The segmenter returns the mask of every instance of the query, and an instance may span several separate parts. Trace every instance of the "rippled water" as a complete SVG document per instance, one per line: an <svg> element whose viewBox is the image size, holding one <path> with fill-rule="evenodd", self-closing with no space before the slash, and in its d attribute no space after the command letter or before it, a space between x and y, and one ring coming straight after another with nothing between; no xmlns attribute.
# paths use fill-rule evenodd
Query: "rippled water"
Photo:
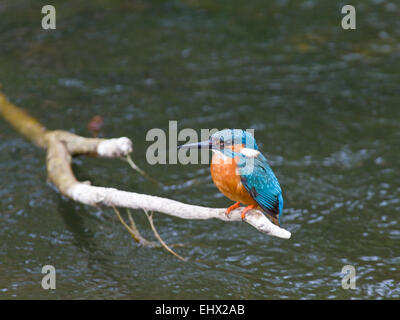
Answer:
<svg viewBox="0 0 400 320"><path fill-rule="evenodd" d="M139 192L164 196L189 203L217 207L231 205L213 185L206 165L147 165L145 157L147 131L153 128L168 129L168 120L177 120L179 128L254 128L257 141L283 186L285 203L282 225L293 233L290 240L267 237L245 224L216 221L186 221L155 213L156 226L166 243L183 243L184 247L175 249L190 262L181 262L163 250L144 248L136 244L115 218L112 211L90 208L63 198L46 183L45 153L20 136L4 121L0 119L0 298L124 298L331 299L400 298L399 214L400 210L400 163L399 158L400 84L400 5L395 1L357 1L357 31L344 31L340 27L342 1L254 1L250 2L178 1L53 1L57 11L57 31L44 31L40 28L41 2L3 0L0 5L0 81L3 90L13 102L23 107L47 126L88 135L87 121L99 113L106 119L102 135L107 137L128 136L134 140L134 158L141 167L170 187L160 188L129 170L125 163L114 160L78 158L74 160L74 169L79 179ZM41 266L51 264L57 268L57 290L49 292L41 289ZM342 266L355 265L357 278L355 291L341 288ZM144 236L151 239L153 235L142 212L135 212L137 223Z"/></svg>

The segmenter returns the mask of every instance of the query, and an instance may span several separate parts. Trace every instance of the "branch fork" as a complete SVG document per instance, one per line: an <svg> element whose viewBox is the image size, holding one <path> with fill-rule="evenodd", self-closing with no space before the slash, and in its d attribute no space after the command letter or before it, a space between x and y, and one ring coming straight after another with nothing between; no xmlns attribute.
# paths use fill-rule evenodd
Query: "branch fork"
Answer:
<svg viewBox="0 0 400 320"><path fill-rule="evenodd" d="M241 216L242 208L238 208L230 212L229 217L225 215L225 208L211 208L187 204L166 198L120 190L114 188L94 186L84 182L79 182L74 175L71 166L71 160L74 155L87 155L108 158L120 158L127 157L133 151L131 139L124 137L111 139L87 138L68 132L60 130L49 131L37 121L22 110L8 101L0 91L0 114L23 135L39 146L47 150L47 170L48 178L63 195L83 204L94 206L121 207L131 209L141 209L147 212L157 212L184 219L191 219L202 220L215 218L227 222L242 221ZM247 212L244 221L252 226L260 232L268 235L286 239L292 237L290 232L274 224L260 211L254 209Z"/></svg>

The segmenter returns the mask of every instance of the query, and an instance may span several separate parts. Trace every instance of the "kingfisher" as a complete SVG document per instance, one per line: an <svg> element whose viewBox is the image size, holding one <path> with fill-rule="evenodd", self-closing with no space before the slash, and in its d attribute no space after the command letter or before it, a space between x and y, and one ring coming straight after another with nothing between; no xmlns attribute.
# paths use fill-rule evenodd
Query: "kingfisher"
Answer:
<svg viewBox="0 0 400 320"><path fill-rule="evenodd" d="M196 143L185 144L178 147L179 149L192 148L205 148L210 149L213 153L210 169L212 180L220 192L235 203L226 209L226 215L229 217L230 212L244 204L245 208L242 210L241 217L244 221L247 211L254 209L258 209L267 214L273 223L280 226L280 219L283 209L283 200L281 187L276 177L267 160L259 150L254 137L251 133L240 129L226 129L213 133L208 140Z"/></svg>

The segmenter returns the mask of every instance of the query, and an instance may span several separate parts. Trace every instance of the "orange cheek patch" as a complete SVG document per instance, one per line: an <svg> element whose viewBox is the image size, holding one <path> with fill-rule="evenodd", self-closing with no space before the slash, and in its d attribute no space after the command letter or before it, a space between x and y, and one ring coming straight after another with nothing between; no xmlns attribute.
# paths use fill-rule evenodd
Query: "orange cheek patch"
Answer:
<svg viewBox="0 0 400 320"><path fill-rule="evenodd" d="M234 152L240 152L245 146L242 144L235 144L237 145L233 145L226 147L230 149Z"/></svg>

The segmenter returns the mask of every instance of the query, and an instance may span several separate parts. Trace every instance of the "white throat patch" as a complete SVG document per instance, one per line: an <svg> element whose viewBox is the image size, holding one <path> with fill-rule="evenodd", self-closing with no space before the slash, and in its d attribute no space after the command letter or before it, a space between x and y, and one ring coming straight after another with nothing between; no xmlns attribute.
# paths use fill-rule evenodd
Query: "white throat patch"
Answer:
<svg viewBox="0 0 400 320"><path fill-rule="evenodd" d="M215 153L217 155L224 160L226 160L230 157L228 157L223 153L220 151L215 149L211 149L211 151Z"/></svg>
<svg viewBox="0 0 400 320"><path fill-rule="evenodd" d="M260 153L259 151L254 149L248 148L244 148L239 152L242 154L246 157L250 158L254 158L258 156Z"/></svg>

